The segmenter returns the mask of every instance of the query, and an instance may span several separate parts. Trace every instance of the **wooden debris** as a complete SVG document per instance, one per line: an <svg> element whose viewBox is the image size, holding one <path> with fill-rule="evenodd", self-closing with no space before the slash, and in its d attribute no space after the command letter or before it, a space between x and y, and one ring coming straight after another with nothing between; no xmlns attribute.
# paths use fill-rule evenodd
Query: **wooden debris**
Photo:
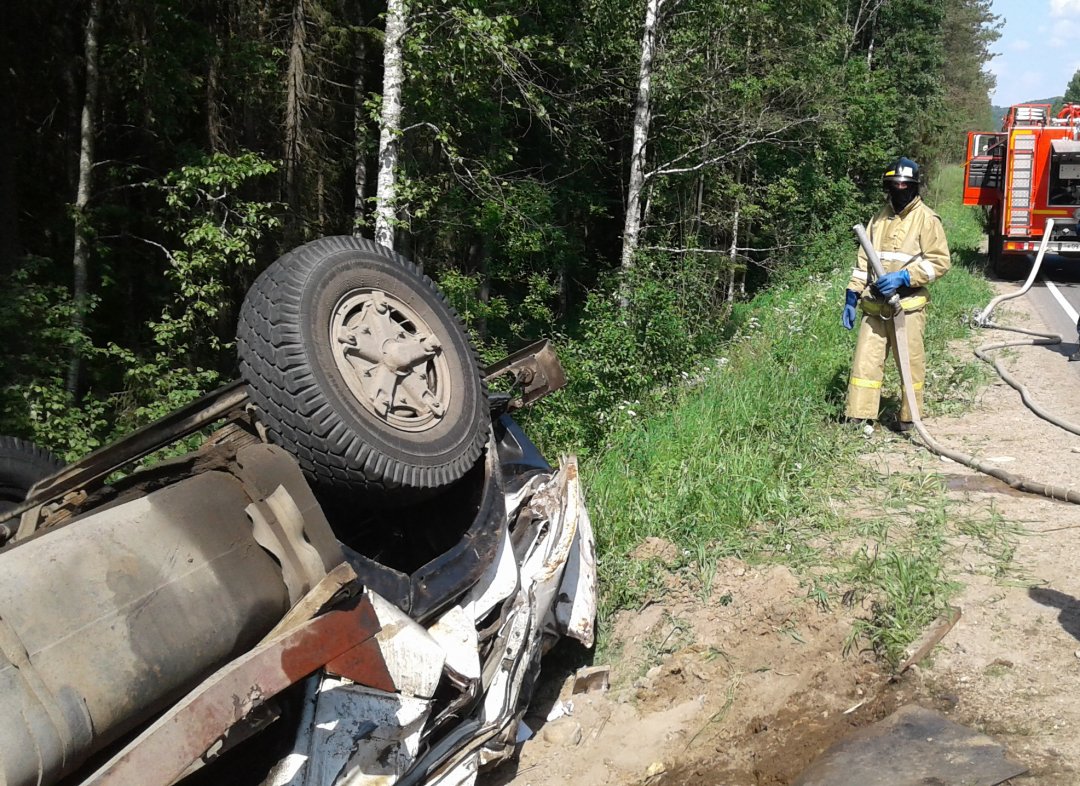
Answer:
<svg viewBox="0 0 1080 786"><path fill-rule="evenodd" d="M924 632L905 652L905 657L897 671L896 676L903 674L912 666L923 660L961 618L961 608L949 606Z"/></svg>

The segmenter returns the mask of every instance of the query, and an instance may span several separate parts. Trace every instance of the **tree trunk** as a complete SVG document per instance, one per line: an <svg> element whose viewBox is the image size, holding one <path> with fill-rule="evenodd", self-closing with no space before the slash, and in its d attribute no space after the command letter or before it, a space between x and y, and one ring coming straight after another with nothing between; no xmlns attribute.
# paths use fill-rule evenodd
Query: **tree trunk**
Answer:
<svg viewBox="0 0 1080 786"><path fill-rule="evenodd" d="M224 41L219 29L219 23L216 17L212 20L215 42L214 50L210 55L207 72L206 87L206 103L207 137L208 145L211 152L222 152L225 148L223 122L221 114L220 98L221 90L220 82L221 56Z"/></svg>
<svg viewBox="0 0 1080 786"><path fill-rule="evenodd" d="M288 226L291 240L295 241L300 236L301 196L300 158L303 146L303 116L307 99L307 80L305 63L306 49L306 0L293 0L292 25L287 75L287 91L285 141L286 193L289 209Z"/></svg>
<svg viewBox="0 0 1080 786"><path fill-rule="evenodd" d="M98 97L98 39L102 9L102 0L91 0L85 35L85 92L80 125L80 150L78 180L74 210L73 287L73 304L72 327L76 340L84 330L89 300L88 288L89 244L87 221L87 208L91 196L94 159L94 142ZM66 380L66 390L73 395L77 394L81 369L81 346L75 346L72 352Z"/></svg>
<svg viewBox="0 0 1080 786"><path fill-rule="evenodd" d="M361 235L360 228L364 223L366 212L365 198L367 189L368 172L367 167L368 123L364 105L366 96L367 33L362 31L357 34L354 54L355 72L353 87L354 99L353 127L354 131L354 196L352 233L357 236ZM355 2L357 26L362 27L365 22L364 5L363 0Z"/></svg>
<svg viewBox="0 0 1080 786"><path fill-rule="evenodd" d="M393 249L394 242L396 211L396 168L400 143L402 108L403 68L402 40L406 22L406 0L388 0L384 49L384 74L380 129L379 158L375 212L375 241Z"/></svg>
<svg viewBox="0 0 1080 786"><path fill-rule="evenodd" d="M262 0L237 0L230 14L229 34L242 40L250 39L264 41L274 36L270 10ZM240 139L243 147L249 150L258 150L263 148L262 130L265 123L262 101L256 93L245 95L239 101L241 114L240 125Z"/></svg>
<svg viewBox="0 0 1080 786"><path fill-rule="evenodd" d="M330 219L328 208L326 178L324 170L320 169L316 175L315 193L317 220L318 231L321 236L327 234L330 223Z"/></svg>
<svg viewBox="0 0 1080 786"><path fill-rule="evenodd" d="M729 302L733 301L735 297L735 288L737 265L737 254L740 211L736 209L733 220L732 236L729 253L729 259L728 282L726 298Z"/></svg>
<svg viewBox="0 0 1080 786"><path fill-rule="evenodd" d="M634 256L638 246L642 215L642 199L645 183L645 167L648 137L651 118L651 80L656 47L659 12L665 0L647 0L639 74L638 88L634 114L632 143L621 259L621 269L625 272L633 268Z"/></svg>
<svg viewBox="0 0 1080 786"><path fill-rule="evenodd" d="M486 230L480 229L479 234L470 245L468 253L471 270L476 273L478 278L476 295L478 300L482 305L480 309L480 315L474 322L476 330L481 341L486 340L489 329L485 306L490 302L491 292L489 273L490 239Z"/></svg>

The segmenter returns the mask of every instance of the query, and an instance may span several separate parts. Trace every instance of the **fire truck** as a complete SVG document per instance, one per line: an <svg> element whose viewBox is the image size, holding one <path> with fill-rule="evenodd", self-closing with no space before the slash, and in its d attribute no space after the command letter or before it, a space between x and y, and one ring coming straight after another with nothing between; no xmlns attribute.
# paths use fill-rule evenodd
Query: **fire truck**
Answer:
<svg viewBox="0 0 1080 786"><path fill-rule="evenodd" d="M1005 278L1020 278L1028 268L1028 255L1039 247L1045 233L1047 219L1055 219L1048 245L1049 254L1080 255L1080 104L1065 104L1055 117L1050 103L1027 103L1010 106L999 132L968 132L964 204L984 206L987 210L990 259L995 272Z"/></svg>

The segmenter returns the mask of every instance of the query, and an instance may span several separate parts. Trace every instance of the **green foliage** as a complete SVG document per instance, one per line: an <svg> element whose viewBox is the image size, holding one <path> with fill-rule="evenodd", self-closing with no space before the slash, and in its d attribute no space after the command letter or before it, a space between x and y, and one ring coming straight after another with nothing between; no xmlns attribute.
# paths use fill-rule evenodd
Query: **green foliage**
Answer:
<svg viewBox="0 0 1080 786"><path fill-rule="evenodd" d="M1080 69L1078 69L1071 78L1067 86L1062 99L1063 103L1080 103Z"/></svg>
<svg viewBox="0 0 1080 786"><path fill-rule="evenodd" d="M168 263L164 273L173 289L159 319L149 323L153 353L146 357L113 344L112 350L126 365L126 422L133 426L156 419L202 395L227 380L233 369L232 350L238 304L258 268L258 247L265 234L281 225L272 203L246 199L243 193L247 181L273 175L277 166L250 152L234 157L217 153L181 168L154 185L165 194L164 225L176 232L181 245L174 250L164 249Z"/></svg>
<svg viewBox="0 0 1080 786"><path fill-rule="evenodd" d="M155 343L165 351L173 353L188 353L200 345L216 352L231 341L231 319L226 337L218 334L223 319L234 315L237 290L241 293L257 264L256 250L264 234L280 226L272 203L245 199L240 191L247 180L267 176L277 171L275 165L250 152L235 157L217 153L168 175L157 185L165 194L165 225L176 232L181 244L178 249L166 253L169 264L164 273L176 292L173 301L167 305L159 321L151 325Z"/></svg>
<svg viewBox="0 0 1080 786"><path fill-rule="evenodd" d="M69 458L81 455L101 445L111 431L108 409L109 399L91 391L78 405L65 389L65 376L72 346L91 362L103 360L105 354L95 349L84 334L74 333L71 326L74 307L67 288L50 283L51 259L28 258L8 275L0 278L0 285L6 293L6 307L0 310L0 335L5 336L5 351L0 357L0 374L4 381L0 391L0 433L22 435Z"/></svg>
<svg viewBox="0 0 1080 786"><path fill-rule="evenodd" d="M952 0L946 7L944 34L945 55L948 66L943 73L945 88L944 137L942 157L951 162L961 161L966 149L966 131L976 129L991 129L999 127L992 116L989 94L995 84L995 77L985 69L990 57L990 48L1000 36L1001 18L993 14L991 0Z"/></svg>
<svg viewBox="0 0 1080 786"><path fill-rule="evenodd" d="M690 255L676 264L663 255L643 259L626 278L612 279L590 294L574 334L560 337L556 343L561 360L567 371L568 387L524 418L548 454L569 448L586 455L604 447L612 435L633 426L640 417L671 402L688 379L701 376L702 367L719 341L727 311L723 283L714 264L707 257Z"/></svg>
<svg viewBox="0 0 1080 786"><path fill-rule="evenodd" d="M944 490L938 487L937 505L915 513L914 536L892 543L887 529L884 538L872 548L864 547L856 556L845 580L871 595L869 617L857 621L848 640L848 647L855 647L862 639L875 652L894 665L899 663L905 648L947 607L947 600L958 587L947 579L944 572L946 527ZM910 499L912 490L905 488L896 490Z"/></svg>
<svg viewBox="0 0 1080 786"><path fill-rule="evenodd" d="M178 247L171 251L158 243L168 262L163 271L169 294L158 319L147 322L147 345L130 348L114 342L96 346L87 335L71 332L72 301L66 287L50 282L50 261L29 258L3 282L12 294L0 320L0 332L12 338L0 362L6 383L1 392L3 408L0 431L25 435L73 459L136 427L173 411L227 380L232 375L236 307L256 269L258 246L265 233L279 226L272 204L244 198L242 193L248 181L274 173L275 166L248 152L237 157L215 154L182 168L150 186L164 194L163 225L176 232ZM77 400L65 391L64 380L70 347L75 347L93 371L88 387ZM101 317L98 299L91 303L92 316ZM113 387L116 378L122 379L122 390Z"/></svg>

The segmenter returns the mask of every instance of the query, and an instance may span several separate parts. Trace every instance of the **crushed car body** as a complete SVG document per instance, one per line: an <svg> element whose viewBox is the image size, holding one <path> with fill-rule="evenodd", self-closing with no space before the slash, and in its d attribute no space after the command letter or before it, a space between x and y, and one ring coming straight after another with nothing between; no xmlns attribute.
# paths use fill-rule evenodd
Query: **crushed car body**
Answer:
<svg viewBox="0 0 1080 786"><path fill-rule="evenodd" d="M452 362L441 357L444 325L401 289L379 319L397 319L381 343L393 350L394 373L377 357L365 326L384 303L366 286L340 295L350 310L328 308L326 319L349 329L333 368L383 375L379 390L352 386L370 399L355 419L382 417L408 433L400 466L369 457L360 485L342 489L341 476L304 464L305 449L276 436L248 385L232 384L38 482L23 501L0 514L0 781L11 786L221 783L308 786L356 784L472 784L479 771L512 755L544 653L565 636L592 647L596 600L595 544L573 456L551 468L509 414L563 385L562 368L545 341L480 372L488 414L461 413L484 429L483 449L428 466L418 433L454 433L441 417L459 401ZM213 424L217 429L193 452L122 475L118 471ZM462 465L464 455L470 465L437 488L447 465ZM486 394L497 377L508 381L508 393ZM402 371L400 346L422 347L408 356L409 370ZM410 388L398 397L393 379L407 379Z"/></svg>

